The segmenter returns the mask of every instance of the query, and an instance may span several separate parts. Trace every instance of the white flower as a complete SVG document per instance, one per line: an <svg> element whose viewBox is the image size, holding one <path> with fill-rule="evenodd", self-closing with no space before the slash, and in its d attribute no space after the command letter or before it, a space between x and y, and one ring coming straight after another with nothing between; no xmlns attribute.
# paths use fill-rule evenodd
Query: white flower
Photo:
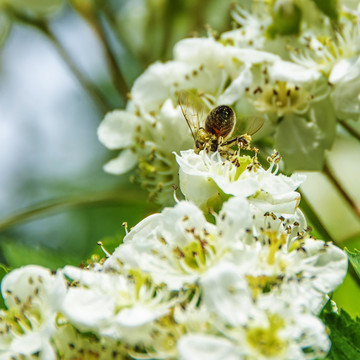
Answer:
<svg viewBox="0 0 360 360"><path fill-rule="evenodd" d="M314 29L310 29L304 33L301 40L305 45L302 49L291 52L292 59L301 65L323 72L332 86L331 97L337 116L343 119L350 118L358 118L360 111L360 101L359 97L360 91L359 69L360 41L360 6L355 12L344 8L340 12L339 22L336 27L326 18L324 22L324 29L320 33Z"/></svg>
<svg viewBox="0 0 360 360"><path fill-rule="evenodd" d="M236 238L240 237L241 241L232 248L231 256L226 258L227 264L219 263L204 275L201 280L201 284L204 290L204 299L209 308L213 308L218 315L223 317L228 323L243 318L242 309L236 305L246 300L243 296L251 291L253 299L257 301L262 298L269 297L274 299L283 299L287 302L309 310L313 314L317 315L327 300L327 294L333 291L342 283L347 271L347 258L344 252L332 244L311 238L306 231L302 230L304 224L276 218L272 213L264 216L256 216L254 229L245 236L239 229L238 235L233 227L232 236ZM227 207L218 215L222 217L233 216L231 207ZM235 310L230 310L231 306L224 307L223 303L232 304Z"/></svg>
<svg viewBox="0 0 360 360"><path fill-rule="evenodd" d="M257 110L277 118L289 114L304 114L310 109L312 104L323 100L329 93L329 86L326 79L321 73L314 69L309 68L287 61L279 60L268 66L262 66L256 81L253 82L247 93L248 101L252 102Z"/></svg>
<svg viewBox="0 0 360 360"><path fill-rule="evenodd" d="M166 289L154 286L148 278L135 273L133 277L99 271L83 270L74 267L68 266L63 269L65 275L76 282L79 286L70 288L63 303L63 312L70 321L83 331L91 331L99 335L115 339L121 339L131 344L151 342L151 332L154 321L166 315L173 304Z"/></svg>
<svg viewBox="0 0 360 360"><path fill-rule="evenodd" d="M178 290L187 285L199 284L205 287L206 282L212 275L219 276L223 273L222 269L225 265L226 273L233 270L233 279L240 278L233 288L242 289L243 294L250 291L253 299L270 295L286 299L302 306L317 314L326 300L328 294L342 282L347 270L347 257L342 251L333 245L312 239L304 229L306 224L302 216L296 213L298 220L291 216L287 219L269 212L264 215L258 212L254 215L247 200L240 197L234 197L225 202L220 212L216 217L216 225L208 222L199 208L189 202L180 202L173 208L166 208L162 213L149 216L132 229L121 244L104 264L104 269L119 271L123 269L139 268L150 275L156 284L164 283L172 290ZM219 296L213 296L219 303L218 310L227 301ZM217 293L227 294L224 288ZM226 281L218 281L225 286ZM211 289L216 293L215 286Z"/></svg>
<svg viewBox="0 0 360 360"><path fill-rule="evenodd" d="M298 186L304 181L304 177L299 175L293 175L289 177L282 175L277 175L278 167L274 158L268 170L264 170L258 163L253 163L253 159L248 156L238 156L236 164L221 157L218 152L210 153L202 150L198 155L192 150L180 152L180 156L176 154L176 159L180 167L179 172L180 188L186 199L192 201L204 209L218 207L229 196L238 196L247 197L249 202L256 207L264 212L271 211L278 213L294 214L300 200L300 194L295 191Z"/></svg>
<svg viewBox="0 0 360 360"><path fill-rule="evenodd" d="M122 360L128 357L129 347L117 340L106 337L96 337L96 336L85 332L81 332L73 326L64 318L60 318L58 321L58 326L53 336L54 345L61 355L61 359L79 359L79 355L81 354L80 359L93 360L106 360L110 359L115 360Z"/></svg>
<svg viewBox="0 0 360 360"><path fill-rule="evenodd" d="M234 20L240 25L240 29L237 29L221 34L221 39L227 43L233 44L235 47L244 48L244 47L248 48L263 49L267 40L265 33L267 27L271 24L272 20L270 13L267 11L264 3L260 3L257 5L261 8L257 11L252 13L248 10L239 6L235 7L231 14Z"/></svg>
<svg viewBox="0 0 360 360"><path fill-rule="evenodd" d="M291 306L280 300L271 302L264 302L253 309L245 324L240 323L232 326L223 326L218 335L194 333L187 334L180 338L177 345L180 357L183 360L202 358L217 360L253 359L260 360L270 359L289 360L315 359L326 355L330 348L330 342L327 336L325 326L318 318Z"/></svg>
<svg viewBox="0 0 360 360"><path fill-rule="evenodd" d="M135 81L131 93L131 99L128 104L126 110L112 112L106 116L98 131L99 140L108 148L122 150L119 156L105 165L105 170L115 174L122 174L137 166L136 173L137 180L155 197L156 201L162 204L173 204L173 190L172 185L178 185L178 167L171 153L176 152L194 147L194 140L178 104L178 91L184 89L193 89L201 97L209 111L215 106L227 104L231 105L242 100L243 95L252 82L252 73L251 68L261 63L271 64L280 59L278 56L264 52L248 49L241 49L225 45L210 38L181 40L174 48L174 60L163 63L156 63L152 65Z"/></svg>
<svg viewBox="0 0 360 360"><path fill-rule="evenodd" d="M164 283L172 290L179 290L187 284L191 285L197 282L205 272L224 257L228 256L229 248L239 240L232 235L231 230L236 227L243 234L247 227L251 226L251 215L247 202L241 198L234 198L225 205L233 208L236 212L223 219L218 217L216 226L206 220L201 210L192 203L183 201L179 203L173 208L167 208L160 214L151 215L134 227L124 239L124 243L118 247L109 259L104 264L104 269L111 269L120 270L123 263L126 268L138 268L150 274L155 283Z"/></svg>
<svg viewBox="0 0 360 360"><path fill-rule="evenodd" d="M59 311L66 292L65 283L60 273L56 275L52 275L48 269L33 265L29 265L12 271L2 279L1 291L8 310L0 315L2 319L0 322L1 331L0 340L0 359L6 359L19 356L30 356L39 354L39 358L43 360L49 360L56 359L55 352L51 344L51 338L56 329L55 322L56 313Z"/></svg>

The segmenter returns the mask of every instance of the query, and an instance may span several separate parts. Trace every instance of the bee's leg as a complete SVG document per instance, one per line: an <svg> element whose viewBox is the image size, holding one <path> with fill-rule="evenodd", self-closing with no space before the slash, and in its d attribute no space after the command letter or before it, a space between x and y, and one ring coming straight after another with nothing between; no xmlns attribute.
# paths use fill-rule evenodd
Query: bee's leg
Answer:
<svg viewBox="0 0 360 360"><path fill-rule="evenodd" d="M245 137L241 136L237 138L237 144L240 150L241 149L248 149L250 144L249 143Z"/></svg>
<svg viewBox="0 0 360 360"><path fill-rule="evenodd" d="M217 143L212 142L209 142L205 143L205 144L204 148L207 153L212 151L216 151L217 149Z"/></svg>
<svg viewBox="0 0 360 360"><path fill-rule="evenodd" d="M204 142L200 141L201 140L196 140L195 143L195 150L194 150L196 154L199 154L200 151L204 149Z"/></svg>
<svg viewBox="0 0 360 360"><path fill-rule="evenodd" d="M241 137L234 138L227 141L223 141L222 144L224 146L231 146L238 142L238 139L242 137L240 136Z"/></svg>

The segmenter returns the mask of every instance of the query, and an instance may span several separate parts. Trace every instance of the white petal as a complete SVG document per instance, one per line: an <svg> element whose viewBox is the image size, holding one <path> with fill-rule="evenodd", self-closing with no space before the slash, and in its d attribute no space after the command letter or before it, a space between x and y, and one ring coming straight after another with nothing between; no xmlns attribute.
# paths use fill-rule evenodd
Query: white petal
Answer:
<svg viewBox="0 0 360 360"><path fill-rule="evenodd" d="M172 95L177 89L175 85L180 86L185 80L185 75L191 71L188 65L177 61L169 61L165 63L158 62L151 65L149 67L134 83L131 93L133 102L144 111L149 112L154 111L158 112L164 101Z"/></svg>
<svg viewBox="0 0 360 360"><path fill-rule="evenodd" d="M206 205L208 200L219 194L219 189L218 187L211 177L201 176L190 176L181 169L180 169L179 173L180 189L187 199L192 201L196 204L201 207Z"/></svg>
<svg viewBox="0 0 360 360"><path fill-rule="evenodd" d="M252 74L249 67L245 67L238 77L234 79L230 85L220 97L219 96L218 103L221 104L230 105L239 100L244 93L246 88L250 87L252 80Z"/></svg>
<svg viewBox="0 0 360 360"><path fill-rule="evenodd" d="M341 82L347 82L359 77L360 73L360 57L354 57L350 59L342 59L338 62L334 66L329 77L329 82L335 85Z"/></svg>
<svg viewBox="0 0 360 360"><path fill-rule="evenodd" d="M116 323L123 327L138 327L142 326L151 322L160 316L165 314L166 312L164 311L160 313L155 311L153 311L146 307L141 305L137 305L131 308L121 310L117 315L115 319Z"/></svg>
<svg viewBox="0 0 360 360"><path fill-rule="evenodd" d="M46 341L42 346L42 350L40 356L40 360L57 360L57 356L53 347L50 343L51 342Z"/></svg>
<svg viewBox="0 0 360 360"><path fill-rule="evenodd" d="M268 63L270 64L278 61L282 59L277 55L273 54L269 52L256 50L254 49L246 48L242 48L240 49L236 49L235 56L236 57L240 59L244 62L248 64L254 65L257 64Z"/></svg>
<svg viewBox="0 0 360 360"><path fill-rule="evenodd" d="M179 41L175 46L174 49L174 58L183 62L195 63L199 63L199 59L206 63L213 62L218 62L224 54L225 48L221 43L217 42L212 38L190 38Z"/></svg>
<svg viewBox="0 0 360 360"><path fill-rule="evenodd" d="M210 335L194 334L189 334L180 338L177 344L179 354L181 360L198 360L202 359L211 360L239 360L240 358L236 348L231 342L224 338L214 336Z"/></svg>
<svg viewBox="0 0 360 360"><path fill-rule="evenodd" d="M25 335L15 337L12 342L11 345L10 349L15 353L21 354L24 355L30 355L35 353L39 351L41 351L43 338L42 340L41 335L41 333L37 332L30 332L26 334L23 334Z"/></svg>
<svg viewBox="0 0 360 360"><path fill-rule="evenodd" d="M262 179L262 189L265 191L270 193L274 195L276 194L280 194L288 192L295 190L306 180L306 176L301 174L294 174L289 177L282 174L276 175L272 174L268 172L264 172Z"/></svg>
<svg viewBox="0 0 360 360"><path fill-rule="evenodd" d="M268 72L271 79L276 81L276 80L280 81L291 82L299 84L310 82L313 82L319 79L321 75L319 72L313 69L306 68L291 62L281 60L276 62L268 68Z"/></svg>
<svg viewBox="0 0 360 360"><path fill-rule="evenodd" d="M241 197L233 197L224 203L221 211L217 220L217 226L223 234L224 238L229 237L233 240L235 240L235 234L240 230L246 229L251 227L252 223L252 219L251 210L249 204L247 200Z"/></svg>
<svg viewBox="0 0 360 360"><path fill-rule="evenodd" d="M314 275L313 283L317 290L323 293L329 293L334 290L342 283L347 271L348 263L348 259L345 253L341 249L330 243L326 244L322 241L309 239L306 243L305 248L309 258L313 257L315 261L304 268L304 270L309 272Z"/></svg>
<svg viewBox="0 0 360 360"><path fill-rule="evenodd" d="M126 149L122 151L121 152L117 158L111 160L107 163L104 166L104 170L109 173L117 175L123 174L129 171L134 168L138 161L138 155L133 152L129 149Z"/></svg>
<svg viewBox="0 0 360 360"><path fill-rule="evenodd" d="M254 205L264 213L267 212L273 212L279 215L279 214L283 215L288 214L294 214L299 205L300 199L300 193L293 191L288 193L278 194L271 195L270 193L262 192L257 196L250 199L252 205Z"/></svg>
<svg viewBox="0 0 360 360"><path fill-rule="evenodd" d="M218 175L213 176L214 181L223 192L230 195L238 196L243 197L247 197L252 195L257 192L260 188L259 181L254 177L248 177L240 176L237 181L230 182L225 175L218 174Z"/></svg>
<svg viewBox="0 0 360 360"><path fill-rule="evenodd" d="M70 288L63 304L63 312L69 320L78 326L83 326L86 328L98 328L112 320L115 313L115 302L113 298L96 290L77 288Z"/></svg>
<svg viewBox="0 0 360 360"><path fill-rule="evenodd" d="M133 114L126 111L120 110L116 110L109 113L107 113L104 119L100 125L98 129L98 138L104 145L110 149L120 149L128 147L132 145L134 141L133 139L136 127L139 123L139 118Z"/></svg>
<svg viewBox="0 0 360 360"><path fill-rule="evenodd" d="M252 299L244 276L239 275L239 268L231 263L222 262L207 271L201 279L201 283L204 293L204 302L211 311L216 314L230 324L236 326L245 324L251 315Z"/></svg>
<svg viewBox="0 0 360 360"><path fill-rule="evenodd" d="M53 280L54 276L52 276L50 270L36 265L29 265L14 270L7 274L3 279L1 285L1 292L4 298L7 307L18 306L18 299L23 303L26 302L29 296L34 296L35 288L38 288L42 293L46 293Z"/></svg>
<svg viewBox="0 0 360 360"><path fill-rule="evenodd" d="M219 191L218 187L211 177L209 172L203 163L199 155L195 154L193 150L186 151L182 151L180 156L176 155L176 160L180 166L179 173L180 188L185 197L201 207L206 205L207 201L213 197L218 195Z"/></svg>

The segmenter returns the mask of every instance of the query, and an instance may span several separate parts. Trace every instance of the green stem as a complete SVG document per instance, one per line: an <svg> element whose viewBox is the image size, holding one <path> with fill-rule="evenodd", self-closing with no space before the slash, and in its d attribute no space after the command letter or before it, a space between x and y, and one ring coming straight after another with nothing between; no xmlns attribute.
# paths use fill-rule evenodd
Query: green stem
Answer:
<svg viewBox="0 0 360 360"><path fill-rule="evenodd" d="M45 20L32 18L28 16L21 13L15 12L11 9L11 13L15 18L16 20L27 25L34 27L46 36L52 43L70 70L75 76L81 85L101 111L103 114L109 111L111 108L100 91L98 90L96 86L91 83L80 70L78 67L69 55L63 46L55 35L51 30L49 26Z"/></svg>
<svg viewBox="0 0 360 360"><path fill-rule="evenodd" d="M335 186L338 190L342 196L354 211L356 215L360 218L360 208L353 199L349 196L345 190L342 185L335 176L331 170L327 162L325 162L323 171L328 178Z"/></svg>
<svg viewBox="0 0 360 360"><path fill-rule="evenodd" d="M126 102L129 89L113 51L105 29L103 24L100 19L96 9L92 9L86 12L82 12L82 9L74 7L83 18L92 28L95 33L98 37L103 48L103 50L110 73L115 87L119 94L123 98L124 102Z"/></svg>
<svg viewBox="0 0 360 360"><path fill-rule="evenodd" d="M360 133L358 132L347 123L346 121L342 120L338 120L338 121L344 129L345 128L347 132L355 138L360 141Z"/></svg>
<svg viewBox="0 0 360 360"><path fill-rule="evenodd" d="M142 72L149 63L144 55L145 54L135 54L131 46L129 41L129 37L124 35L120 30L117 24L117 21L113 10L108 3L102 4L101 10L104 16L120 46L125 49L128 54L141 66Z"/></svg>
<svg viewBox="0 0 360 360"><path fill-rule="evenodd" d="M175 7L178 5L176 4L178 0L174 0L170 1L167 1L163 9L164 13L161 20L163 21L163 29L162 33L163 37L160 52L160 58L164 61L166 60L168 52L169 47L171 42L173 26L174 14L175 16L173 7Z"/></svg>
<svg viewBox="0 0 360 360"><path fill-rule="evenodd" d="M47 216L70 209L87 206L93 206L101 204L119 204L123 205L134 204L143 204L146 197L142 195L142 193L137 190L127 189L122 191L115 191L101 192L94 194L88 194L80 196L77 196L65 199L58 199L48 200L25 208L18 211L4 219L0 220L0 232L5 230L10 227L42 217Z"/></svg>

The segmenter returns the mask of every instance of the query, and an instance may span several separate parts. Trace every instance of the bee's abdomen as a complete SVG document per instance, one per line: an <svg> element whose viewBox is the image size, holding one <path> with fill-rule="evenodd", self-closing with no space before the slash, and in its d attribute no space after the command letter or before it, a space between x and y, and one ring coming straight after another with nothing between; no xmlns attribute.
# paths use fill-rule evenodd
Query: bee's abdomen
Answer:
<svg viewBox="0 0 360 360"><path fill-rule="evenodd" d="M218 139L221 135L224 139L232 132L235 122L235 114L231 107L224 105L220 105L213 109L209 114L206 119L205 124L205 130L210 133L215 135Z"/></svg>

